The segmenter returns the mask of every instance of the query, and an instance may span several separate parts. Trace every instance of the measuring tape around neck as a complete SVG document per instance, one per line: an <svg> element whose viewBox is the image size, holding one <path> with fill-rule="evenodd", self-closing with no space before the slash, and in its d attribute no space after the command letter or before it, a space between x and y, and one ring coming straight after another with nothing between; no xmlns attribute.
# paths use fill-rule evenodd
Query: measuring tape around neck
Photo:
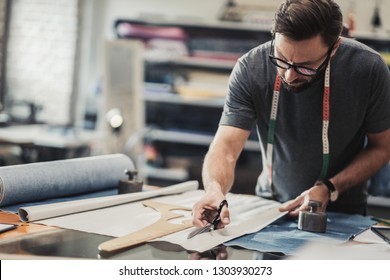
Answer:
<svg viewBox="0 0 390 280"><path fill-rule="evenodd" d="M274 140L276 125L278 111L278 107L280 95L280 91L282 80L278 73L275 80L269 124L267 140L266 161L268 172L268 178L269 184L271 191L271 195L274 195L273 186L273 158ZM329 127L330 103L330 60L326 68L324 81L323 100L322 140L322 147L323 159L322 168L318 180L323 180L326 178L329 166L329 142L328 133Z"/></svg>

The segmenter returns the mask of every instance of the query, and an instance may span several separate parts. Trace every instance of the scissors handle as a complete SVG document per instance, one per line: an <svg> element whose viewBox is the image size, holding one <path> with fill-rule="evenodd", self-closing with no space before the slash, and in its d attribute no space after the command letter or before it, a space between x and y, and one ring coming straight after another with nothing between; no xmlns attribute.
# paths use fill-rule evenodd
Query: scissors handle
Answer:
<svg viewBox="0 0 390 280"><path fill-rule="evenodd" d="M220 204L217 210L217 213L214 219L211 223L213 226L214 224L214 229L217 229L215 228L221 220L220 215L220 214L224 205L228 206L227 200L223 200Z"/></svg>

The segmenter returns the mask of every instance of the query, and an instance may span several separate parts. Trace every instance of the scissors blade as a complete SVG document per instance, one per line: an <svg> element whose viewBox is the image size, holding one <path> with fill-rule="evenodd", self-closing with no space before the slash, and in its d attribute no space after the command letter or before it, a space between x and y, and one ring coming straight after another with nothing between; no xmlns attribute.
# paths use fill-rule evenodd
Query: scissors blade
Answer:
<svg viewBox="0 0 390 280"><path fill-rule="evenodd" d="M210 223L205 226L197 229L196 229L189 233L188 237L186 238L189 239L190 239L199 234L210 231L210 230L213 225L213 224Z"/></svg>

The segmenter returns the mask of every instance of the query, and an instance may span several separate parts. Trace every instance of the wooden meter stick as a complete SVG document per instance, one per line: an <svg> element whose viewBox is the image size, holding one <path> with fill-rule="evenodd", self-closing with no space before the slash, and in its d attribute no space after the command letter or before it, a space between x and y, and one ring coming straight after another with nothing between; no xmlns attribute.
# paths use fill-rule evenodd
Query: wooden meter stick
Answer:
<svg viewBox="0 0 390 280"><path fill-rule="evenodd" d="M183 210L190 211L193 209L186 207L180 206L167 204L149 200L143 202L143 205L154 209L161 213L160 219L154 223L144 228L124 236L113 239L102 243L98 247L101 253L113 253L114 251L118 251L137 244L143 243L150 240L183 230L192 226L191 220L186 220L179 224L173 224L168 221L177 218L183 217L184 215L171 212L173 210Z"/></svg>

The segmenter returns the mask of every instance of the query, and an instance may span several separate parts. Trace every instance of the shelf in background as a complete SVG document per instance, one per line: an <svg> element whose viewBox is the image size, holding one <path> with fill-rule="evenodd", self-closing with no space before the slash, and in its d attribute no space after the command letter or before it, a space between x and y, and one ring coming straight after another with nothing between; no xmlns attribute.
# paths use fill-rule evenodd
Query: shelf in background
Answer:
<svg viewBox="0 0 390 280"><path fill-rule="evenodd" d="M354 37L358 40L369 40L386 41L390 41L390 33L386 33L382 32L383 33L364 32L357 32L353 34L353 38Z"/></svg>
<svg viewBox="0 0 390 280"><path fill-rule="evenodd" d="M232 70L236 62L236 60L228 59L221 59L209 57L204 57L186 56L188 57L183 57L179 58L176 62L182 65L192 66L203 67L211 67L217 69L219 69Z"/></svg>
<svg viewBox="0 0 390 280"><path fill-rule="evenodd" d="M214 138L214 135L207 135L201 134L194 132L194 133L178 131L174 131L158 129L152 129L148 134L148 139L154 141L160 141L171 142L175 143L196 145L209 146ZM250 151L254 151L259 152L260 148L258 141L254 140L248 140L245 145L244 150Z"/></svg>
<svg viewBox="0 0 390 280"><path fill-rule="evenodd" d="M224 98L204 98L186 97L175 93L163 92L155 92L146 90L144 93L144 100L148 102L152 102L167 103L182 105L190 105L208 107L222 108L224 103Z"/></svg>
<svg viewBox="0 0 390 280"><path fill-rule="evenodd" d="M163 168L146 165L145 168L146 174L143 174L148 178L155 178L169 180L173 180L183 182L189 179L189 175L188 171L183 168Z"/></svg>
<svg viewBox="0 0 390 280"><path fill-rule="evenodd" d="M144 25L170 26L180 27L187 28L195 28L216 29L220 29L250 31L257 31L266 32L270 33L270 28L265 28L258 24L239 22L233 22L216 20L200 19L195 20L194 18L186 19L187 18L167 19L161 18L161 17L157 19L152 17L138 17L140 18L126 19L118 19L115 23L116 28L120 23L127 22Z"/></svg>
<svg viewBox="0 0 390 280"><path fill-rule="evenodd" d="M159 59L151 59L149 58L145 60L146 63L151 64L159 64L161 65L166 64L180 66L184 66L202 68L209 68L226 71L231 71L236 63L236 59L228 59L208 57L190 56L183 56L181 57L157 60Z"/></svg>

